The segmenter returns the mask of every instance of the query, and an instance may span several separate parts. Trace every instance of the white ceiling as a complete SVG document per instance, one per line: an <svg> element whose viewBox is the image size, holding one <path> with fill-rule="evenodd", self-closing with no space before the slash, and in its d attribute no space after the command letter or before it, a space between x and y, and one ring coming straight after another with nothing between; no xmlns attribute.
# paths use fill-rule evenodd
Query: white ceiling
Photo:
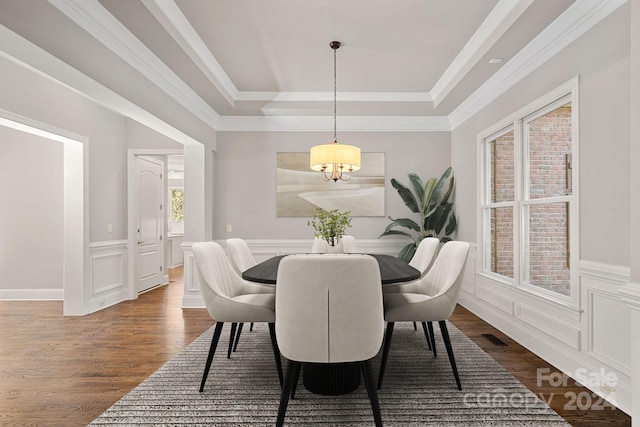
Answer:
<svg viewBox="0 0 640 427"><path fill-rule="evenodd" d="M184 0L0 0L0 24L13 31L121 96L153 113L166 95L213 128L233 128L234 121L257 116L331 117L333 113L333 51L328 45L333 39L344 43L337 53L338 116L395 118L398 126L407 121L430 120L434 127L445 118L444 129L490 86L513 79L525 63L530 66L553 45L570 42L577 23L585 22L605 2L591 0ZM489 63L490 58L504 58L502 63Z"/></svg>

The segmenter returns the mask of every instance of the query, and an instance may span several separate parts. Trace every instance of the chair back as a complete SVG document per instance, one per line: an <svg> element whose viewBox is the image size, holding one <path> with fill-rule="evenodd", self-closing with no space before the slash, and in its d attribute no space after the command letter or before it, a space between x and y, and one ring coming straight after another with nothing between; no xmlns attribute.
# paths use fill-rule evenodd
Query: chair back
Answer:
<svg viewBox="0 0 640 427"><path fill-rule="evenodd" d="M375 258L365 255L324 254L320 255L290 255L281 260L278 270L276 293L276 335L281 352L288 359L301 362L336 363L368 360L377 354L382 343L384 324L382 290L379 267Z"/></svg>
<svg viewBox="0 0 640 427"><path fill-rule="evenodd" d="M257 263L247 243L243 239L237 238L231 238L226 240L228 250L233 266L238 273L241 273L257 264Z"/></svg>
<svg viewBox="0 0 640 427"><path fill-rule="evenodd" d="M328 248L328 244L324 239L317 237L315 237L313 241L311 252L313 254L322 254L327 252Z"/></svg>
<svg viewBox="0 0 640 427"><path fill-rule="evenodd" d="M236 272L231 265L222 247L217 242L199 242L192 245L195 263L198 271L201 292L204 298L206 306L209 307L214 299L218 296L222 296L228 298L232 298L240 293L243 282L242 278Z"/></svg>
<svg viewBox="0 0 640 427"><path fill-rule="evenodd" d="M344 253L358 253L358 251L355 237L350 235L343 235L341 239L343 243L343 249Z"/></svg>
<svg viewBox="0 0 640 427"><path fill-rule="evenodd" d="M438 238L428 237L422 240L419 244L414 255L408 264L417 269L423 274L426 272L434 259L439 247L440 242Z"/></svg>
<svg viewBox="0 0 640 427"><path fill-rule="evenodd" d="M469 249L469 243L461 241L449 241L444 244L440 250L438 255L432 266L424 277L422 282L423 290L426 294L432 297L438 297L438 310L440 313L437 318L444 319L449 317L455 308L462 283L461 278L466 262Z"/></svg>

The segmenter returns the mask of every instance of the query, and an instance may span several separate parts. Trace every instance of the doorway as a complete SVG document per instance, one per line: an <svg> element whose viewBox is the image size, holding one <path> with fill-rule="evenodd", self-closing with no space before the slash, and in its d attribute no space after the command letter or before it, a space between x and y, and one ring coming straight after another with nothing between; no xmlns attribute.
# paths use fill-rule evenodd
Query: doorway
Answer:
<svg viewBox="0 0 640 427"><path fill-rule="evenodd" d="M161 284L168 283L164 280L166 268L164 260L165 212L164 194L165 172L165 163L161 158L145 156L136 156L135 160L134 213L137 245L131 249L135 252L135 289L138 294Z"/></svg>
<svg viewBox="0 0 640 427"><path fill-rule="evenodd" d="M129 149L128 154L127 164L128 170L127 188L128 198L128 245L131 249L128 253L128 299L136 299L138 294L159 285L168 283L167 264L165 254L168 231L167 220L167 208L166 186L168 167L167 157L184 154L182 149Z"/></svg>
<svg viewBox="0 0 640 427"><path fill-rule="evenodd" d="M64 190L63 207L63 315L83 315L89 312L88 300L87 296L89 292L84 286L90 286L90 282L85 276L89 270L85 265L88 259L89 236L87 215L88 211L88 169L88 154L84 144L88 142L88 139L64 130L24 117L0 109L0 125L9 128L41 137L51 141L63 143L63 161L64 169L63 186Z"/></svg>

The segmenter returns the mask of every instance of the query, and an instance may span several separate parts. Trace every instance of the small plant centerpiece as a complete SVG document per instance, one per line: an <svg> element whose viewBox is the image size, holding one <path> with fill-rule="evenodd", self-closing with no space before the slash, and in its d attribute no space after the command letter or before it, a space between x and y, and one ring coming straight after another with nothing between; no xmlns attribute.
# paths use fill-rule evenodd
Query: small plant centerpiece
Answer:
<svg viewBox="0 0 640 427"><path fill-rule="evenodd" d="M452 168L450 166L439 179L431 178L425 183L414 173L408 173L414 192L395 179L391 179L391 184L397 191L406 206L413 212L419 214L418 221L408 218L402 218L394 219L390 217L391 222L379 237L394 235L402 235L411 237L413 242L405 246L397 257L407 262L411 260L420 242L427 237L438 237L442 243L452 240L450 236L457 228L457 222L453 208L453 202L448 202L454 187L454 180ZM403 227L406 231L396 229L396 227Z"/></svg>
<svg viewBox="0 0 640 427"><path fill-rule="evenodd" d="M351 222L350 211L341 212L337 209L329 211L317 208L315 209L313 218L306 223L315 229L315 236L324 240L332 247L337 245L340 239L345 233L346 229L351 226Z"/></svg>

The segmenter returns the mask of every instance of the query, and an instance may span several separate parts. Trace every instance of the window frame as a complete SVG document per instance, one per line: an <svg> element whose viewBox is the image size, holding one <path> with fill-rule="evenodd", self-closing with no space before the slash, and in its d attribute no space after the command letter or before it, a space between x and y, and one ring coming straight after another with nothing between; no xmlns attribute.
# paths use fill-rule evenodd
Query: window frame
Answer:
<svg viewBox="0 0 640 427"><path fill-rule="evenodd" d="M580 300L578 268L579 252L579 160L579 121L578 76L539 98L482 132L478 134L478 229L480 243L478 258L479 274L491 280L558 303L578 309ZM530 168L527 124L570 102L571 104L571 194L558 196L535 198L530 198L529 177ZM569 241L569 295L564 295L555 291L542 288L523 280L529 266L527 261L529 228L528 223L528 207L534 205L567 202L569 207L567 222ZM514 132L514 201L491 202L491 158L488 148L488 143L512 131ZM513 207L513 278L491 271L491 209L501 207Z"/></svg>
<svg viewBox="0 0 640 427"><path fill-rule="evenodd" d="M184 223L184 217L182 221L177 221L173 220L173 196L172 192L175 190L179 190L184 192L184 187L175 186L171 186L167 188L168 192L167 203L168 207L167 212L167 220L168 222L177 223Z"/></svg>

